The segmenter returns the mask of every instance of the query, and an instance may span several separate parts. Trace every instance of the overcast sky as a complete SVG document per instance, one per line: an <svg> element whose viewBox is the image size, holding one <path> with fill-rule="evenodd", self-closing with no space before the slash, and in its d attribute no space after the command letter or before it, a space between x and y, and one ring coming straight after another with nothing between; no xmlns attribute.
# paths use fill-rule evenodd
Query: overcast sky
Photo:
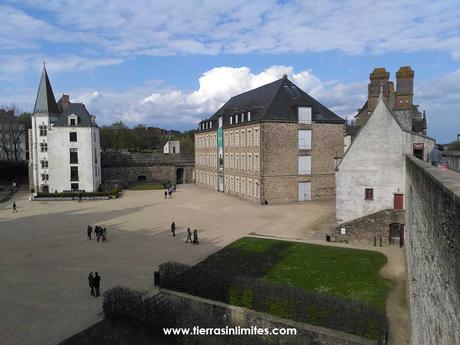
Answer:
<svg viewBox="0 0 460 345"><path fill-rule="evenodd" d="M15 104L25 110L32 110L44 59L57 100L63 93L70 94L71 101L83 101L101 125L121 120L130 125L143 124L183 130L195 128L198 121L212 114L231 96L277 79L286 73L293 82L344 118L353 115L366 99L369 74L374 67L386 67L393 80L399 66L411 65L415 72L415 103L427 111L429 134L441 142L453 141L460 132L460 2L423 0L373 1L357 0L339 1L203 0L199 1L177 0L109 0L103 1L65 0L0 0L0 105Z"/></svg>

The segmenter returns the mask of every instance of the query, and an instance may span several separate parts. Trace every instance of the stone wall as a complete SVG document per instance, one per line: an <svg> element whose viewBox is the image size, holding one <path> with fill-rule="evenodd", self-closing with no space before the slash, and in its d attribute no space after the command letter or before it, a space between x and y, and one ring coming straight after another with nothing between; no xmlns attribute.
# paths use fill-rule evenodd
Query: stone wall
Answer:
<svg viewBox="0 0 460 345"><path fill-rule="evenodd" d="M403 224L405 223L405 214L404 210L385 209L376 213L343 223L334 228L333 232L333 236L338 240L354 241L373 245L374 237L376 238L378 246L380 243L380 238L382 238L382 245L389 245L389 232L390 224L396 223ZM345 228L346 232L345 235L341 235L341 228Z"/></svg>
<svg viewBox="0 0 460 345"><path fill-rule="evenodd" d="M365 345L376 344L376 342L350 334L280 318L244 308L229 305L219 302L168 290L163 289L153 298L161 298L167 300L174 311L178 316L179 327L193 328L194 326L220 328L239 326L243 328L250 328L254 327L271 329L276 328L294 328L298 331L296 336L212 336L184 337L182 344L187 345L196 344L205 345L234 344L268 345L272 344L325 345Z"/></svg>
<svg viewBox="0 0 460 345"><path fill-rule="evenodd" d="M138 181L138 177L145 176L145 181L153 181L177 183L177 175L179 169L183 169L183 183L193 183L194 158L193 155L181 154L145 153L135 153L137 154L115 152L117 153L102 153L102 182L119 181L124 186L132 182Z"/></svg>
<svg viewBox="0 0 460 345"><path fill-rule="evenodd" d="M447 167L452 170L454 170L460 172L460 151L444 151L446 152L442 152L442 154L447 160Z"/></svg>
<svg viewBox="0 0 460 345"><path fill-rule="evenodd" d="M408 270L408 274L411 327L411 344L428 345L437 344L450 345L459 344L460 334L460 174L452 171L441 171L426 163L408 156L406 160L406 189L408 196L406 203L406 222L408 235L406 235L406 255Z"/></svg>

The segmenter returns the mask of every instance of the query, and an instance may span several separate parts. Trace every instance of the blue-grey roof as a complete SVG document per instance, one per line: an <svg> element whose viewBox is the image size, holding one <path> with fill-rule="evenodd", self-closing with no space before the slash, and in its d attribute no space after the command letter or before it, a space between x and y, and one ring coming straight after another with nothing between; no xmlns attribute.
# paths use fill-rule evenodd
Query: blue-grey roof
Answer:
<svg viewBox="0 0 460 345"><path fill-rule="evenodd" d="M54 123L54 127L97 127L97 125L92 121L91 116L83 103L69 103L67 107L61 114L58 119ZM76 115L78 118L78 123L74 126L69 126L68 116L72 114Z"/></svg>
<svg viewBox="0 0 460 345"><path fill-rule="evenodd" d="M59 112L52 89L47 73L46 69L44 66L39 86L35 104L34 109L34 113L42 113L55 114L59 113Z"/></svg>
<svg viewBox="0 0 460 345"><path fill-rule="evenodd" d="M310 96L285 77L273 82L235 96L226 102L210 119L216 122L218 117L224 116L224 124L228 123L225 115L233 115L249 111L251 112L251 120L256 121L260 120L265 121L291 121L298 122L298 117L297 108L300 106L312 107L312 119L314 122L335 123L345 123L344 119L337 115L325 106Z"/></svg>

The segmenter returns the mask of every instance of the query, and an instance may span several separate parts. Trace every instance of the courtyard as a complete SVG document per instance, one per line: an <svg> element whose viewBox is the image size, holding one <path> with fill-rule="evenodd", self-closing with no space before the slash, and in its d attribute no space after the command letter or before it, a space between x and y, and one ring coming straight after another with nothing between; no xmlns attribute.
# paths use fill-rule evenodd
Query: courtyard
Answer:
<svg viewBox="0 0 460 345"><path fill-rule="evenodd" d="M311 239L315 231L334 218L334 202L317 202L289 205L260 205L190 185L182 185L172 199L164 200L163 190L135 191L125 191L120 199L104 201L88 201L80 204L76 201L29 201L29 194L17 193L9 203L0 204L0 305L2 344L55 344L101 320L101 299L90 298L87 277L90 271L98 271L102 277L101 290L118 285L147 290L153 288L153 273L162 262L171 261L194 264L247 234L255 234L300 239ZM108 243L86 240L86 228L88 224L106 226L108 234ZM199 231L200 246L185 244L185 231L188 226ZM177 237L172 239L169 226L175 220ZM12 213L11 204L13 200L17 202L19 213Z"/></svg>

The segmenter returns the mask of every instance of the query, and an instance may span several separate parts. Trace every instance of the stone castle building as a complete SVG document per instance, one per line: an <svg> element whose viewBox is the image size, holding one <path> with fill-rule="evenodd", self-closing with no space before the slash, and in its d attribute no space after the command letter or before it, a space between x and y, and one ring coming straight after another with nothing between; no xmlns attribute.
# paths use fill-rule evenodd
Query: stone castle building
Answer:
<svg viewBox="0 0 460 345"><path fill-rule="evenodd" d="M70 191L93 192L98 190L101 182L101 167L99 129L95 121L95 117L89 114L84 104L69 102L69 95L64 95L57 103L45 67L42 74L33 113L30 146L29 178L30 190L34 192L63 192Z"/></svg>
<svg viewBox="0 0 460 345"><path fill-rule="evenodd" d="M379 99L380 90L383 89L383 98L389 109L395 116L404 130L406 130L425 135L427 126L425 114L420 112L417 106L413 104L413 100L414 72L410 66L402 66L396 74L396 91L393 82L389 80L390 74L385 68L375 68L370 75L370 82L368 86L368 99L355 117L355 126L362 127L366 123L370 115L376 107Z"/></svg>
<svg viewBox="0 0 460 345"><path fill-rule="evenodd" d="M199 128L195 135L195 180L197 184L219 191L249 199L261 203L283 203L331 198L335 196L335 186L334 171L337 159L343 156L343 134L344 120L292 83L285 74L283 78L233 97L226 103L210 118L199 123Z"/></svg>

